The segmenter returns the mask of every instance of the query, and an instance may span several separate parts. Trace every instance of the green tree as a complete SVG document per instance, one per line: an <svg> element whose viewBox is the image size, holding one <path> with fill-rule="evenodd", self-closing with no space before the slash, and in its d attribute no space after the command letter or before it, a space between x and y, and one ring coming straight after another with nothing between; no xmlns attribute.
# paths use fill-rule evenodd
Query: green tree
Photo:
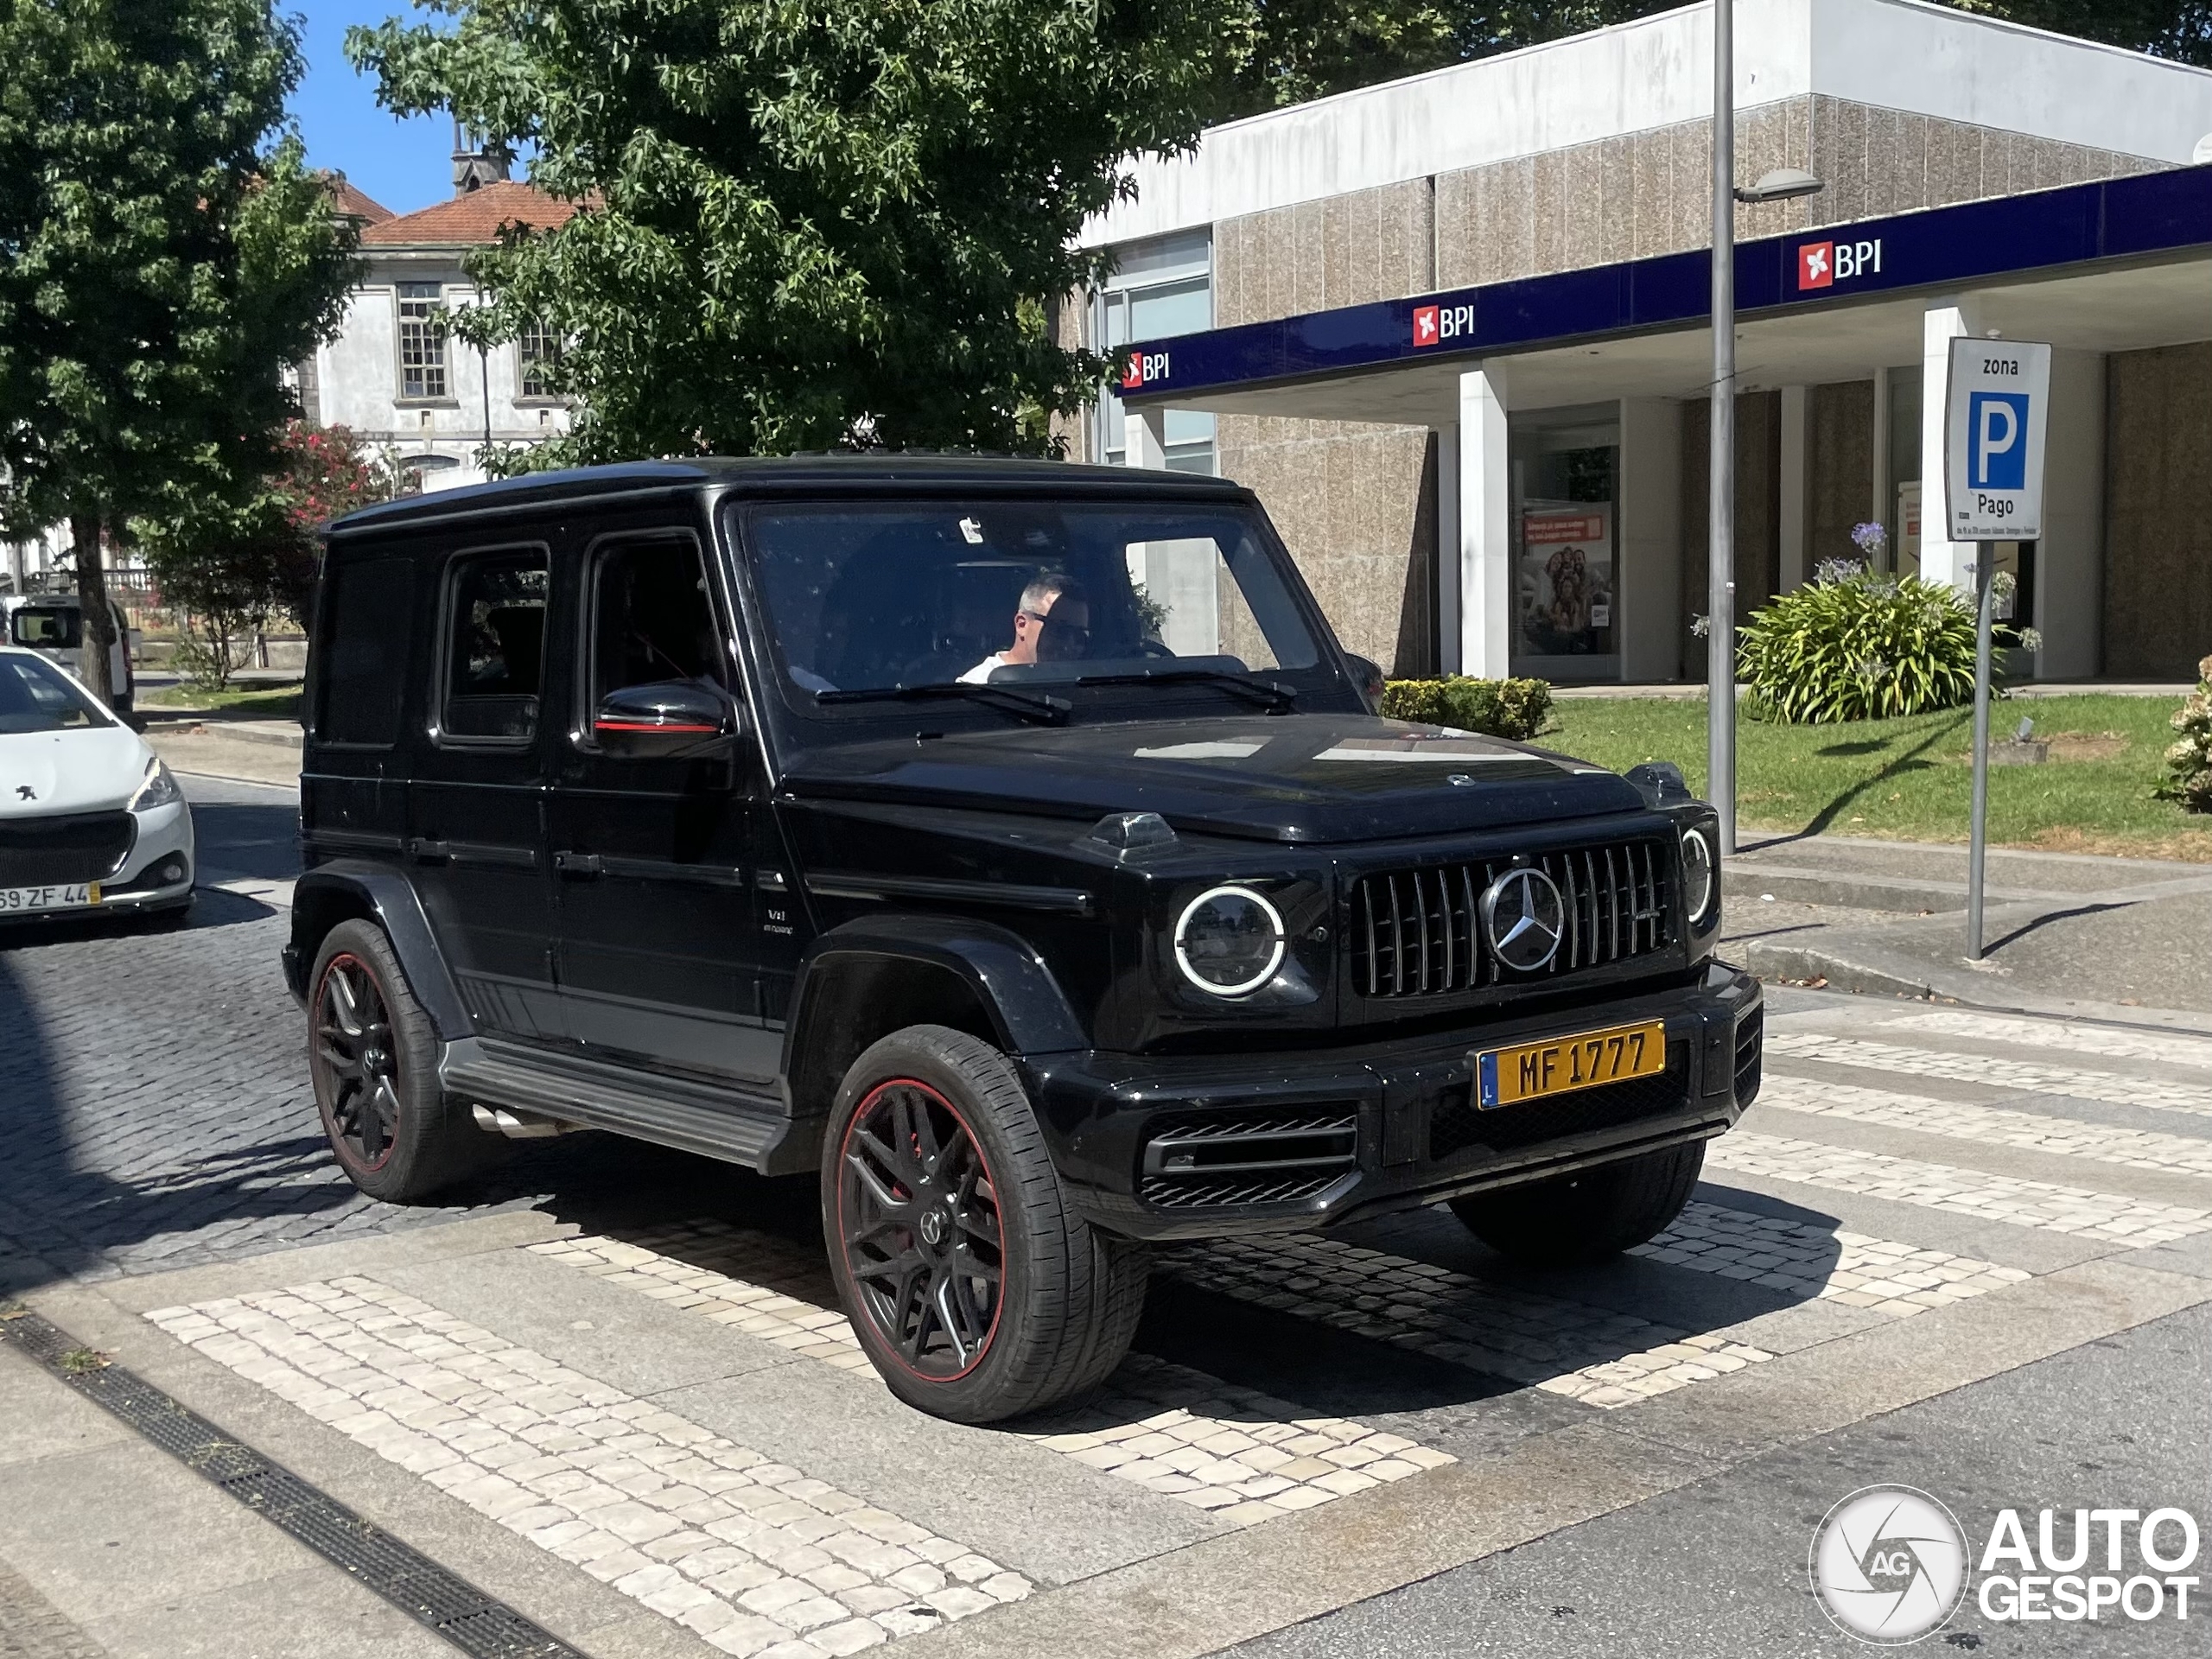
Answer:
<svg viewBox="0 0 2212 1659"><path fill-rule="evenodd" d="M1133 155L1187 148L1212 106L1217 48L1242 0L433 0L451 26L354 29L347 52L379 77L382 100L401 113L448 108L490 139L531 151L533 181L584 208L556 231L510 236L470 264L495 301L454 326L476 340L511 340L540 322L564 342L556 377L580 401L575 432L531 456L531 466L669 454L780 452L861 442L1047 448L1044 416L1071 413L1091 395L1108 365L1096 354L1062 347L1050 326L1052 300L1100 276L1102 260L1071 245L1080 226L1127 189L1122 166Z"/></svg>
<svg viewBox="0 0 2212 1659"><path fill-rule="evenodd" d="M354 227L333 213L327 183L306 169L301 144L284 127L283 101L302 74L296 23L277 18L270 0L0 0L0 524L18 532L66 518L72 529L92 688L105 696L111 626L99 545L135 537L174 546L182 526L211 523L221 505L245 503L270 468L272 441L290 410L279 373L334 327L351 275Z"/></svg>

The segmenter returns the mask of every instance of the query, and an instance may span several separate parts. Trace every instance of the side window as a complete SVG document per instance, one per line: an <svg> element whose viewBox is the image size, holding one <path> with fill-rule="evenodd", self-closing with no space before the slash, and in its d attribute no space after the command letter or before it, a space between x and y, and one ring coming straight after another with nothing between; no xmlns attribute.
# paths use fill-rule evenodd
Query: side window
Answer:
<svg viewBox="0 0 2212 1659"><path fill-rule="evenodd" d="M542 676L549 582L547 556L542 550L461 556L454 562L448 590L442 729L447 736L526 742L536 732Z"/></svg>
<svg viewBox="0 0 2212 1659"><path fill-rule="evenodd" d="M319 603L327 619L321 644L320 691L314 726L319 742L389 748L397 741L412 626L414 561L402 556L352 561L331 560Z"/></svg>
<svg viewBox="0 0 2212 1659"><path fill-rule="evenodd" d="M590 698L593 708L612 690L664 681L703 679L729 690L702 556L696 543L686 537L617 544L603 551L594 567Z"/></svg>

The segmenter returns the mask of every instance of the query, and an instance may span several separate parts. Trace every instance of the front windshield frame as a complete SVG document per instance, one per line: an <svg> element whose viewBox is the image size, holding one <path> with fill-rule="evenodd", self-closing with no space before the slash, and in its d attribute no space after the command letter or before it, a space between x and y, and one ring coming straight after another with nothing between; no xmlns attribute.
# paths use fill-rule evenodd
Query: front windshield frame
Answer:
<svg viewBox="0 0 2212 1659"><path fill-rule="evenodd" d="M81 717L73 721L48 720L31 724L32 716L0 714L0 737L16 735L45 735L108 728L117 724L113 716L69 677L37 654L19 649L0 654L0 673L19 674L58 693L62 705Z"/></svg>
<svg viewBox="0 0 2212 1659"><path fill-rule="evenodd" d="M905 483L893 488L784 494L731 492L717 505L715 523L735 574L758 712L791 746L805 748L928 732L999 731L1020 723L986 697L946 694L906 701L889 688L867 688L856 697L820 702L793 677L764 584L755 526L762 518L799 511L947 510L1023 507L1234 520L1281 587L1282 599L1310 639L1314 661L1300 666L1254 668L1240 677L1256 686L1281 685L1296 696L1286 704L1303 712L1367 713L1340 643L1264 513L1249 497L1222 493L1135 492L1119 487L925 487ZM1067 702L1071 722L1152 721L1263 712L1242 688L1179 674L1205 658L1158 658L1162 680L1092 685L1067 672L994 678L991 685ZM1109 671L1128 665L1117 658L1097 664Z"/></svg>

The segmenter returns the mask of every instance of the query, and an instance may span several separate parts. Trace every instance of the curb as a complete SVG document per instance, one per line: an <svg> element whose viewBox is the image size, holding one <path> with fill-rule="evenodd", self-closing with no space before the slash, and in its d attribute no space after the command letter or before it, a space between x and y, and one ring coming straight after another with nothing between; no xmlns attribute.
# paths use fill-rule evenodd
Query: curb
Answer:
<svg viewBox="0 0 2212 1659"><path fill-rule="evenodd" d="M1825 988L1858 994L1930 1000L1946 996L1922 977L1854 961L1830 951L1752 941L1745 952L1747 970L1763 981L1778 981L1802 983L1825 980Z"/></svg>

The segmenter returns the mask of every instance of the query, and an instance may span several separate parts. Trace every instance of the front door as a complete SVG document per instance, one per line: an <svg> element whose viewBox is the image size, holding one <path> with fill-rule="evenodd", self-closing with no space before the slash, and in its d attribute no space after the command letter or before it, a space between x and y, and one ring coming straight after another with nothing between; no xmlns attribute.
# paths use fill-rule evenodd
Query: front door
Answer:
<svg viewBox="0 0 2212 1659"><path fill-rule="evenodd" d="M550 797L551 848L562 892L561 988L565 1027L571 1039L608 1055L737 1083L770 1083L776 1074L779 1046L760 1016L751 855L759 766L755 745L741 740L735 753L701 760L616 756L593 741L591 713L609 692L633 685L698 677L736 694L725 614L695 537L685 531L645 530L605 536L593 544L582 569L579 697Z"/></svg>
<svg viewBox="0 0 2212 1659"><path fill-rule="evenodd" d="M548 643L551 591L549 550L541 543L465 549L448 561L438 597L427 734L420 740L408 798L405 853L414 864L416 884L464 1001L480 1030L537 1041L559 1039L561 1014L553 985L556 896L545 846L546 739ZM409 619L394 616L387 625L404 628Z"/></svg>

